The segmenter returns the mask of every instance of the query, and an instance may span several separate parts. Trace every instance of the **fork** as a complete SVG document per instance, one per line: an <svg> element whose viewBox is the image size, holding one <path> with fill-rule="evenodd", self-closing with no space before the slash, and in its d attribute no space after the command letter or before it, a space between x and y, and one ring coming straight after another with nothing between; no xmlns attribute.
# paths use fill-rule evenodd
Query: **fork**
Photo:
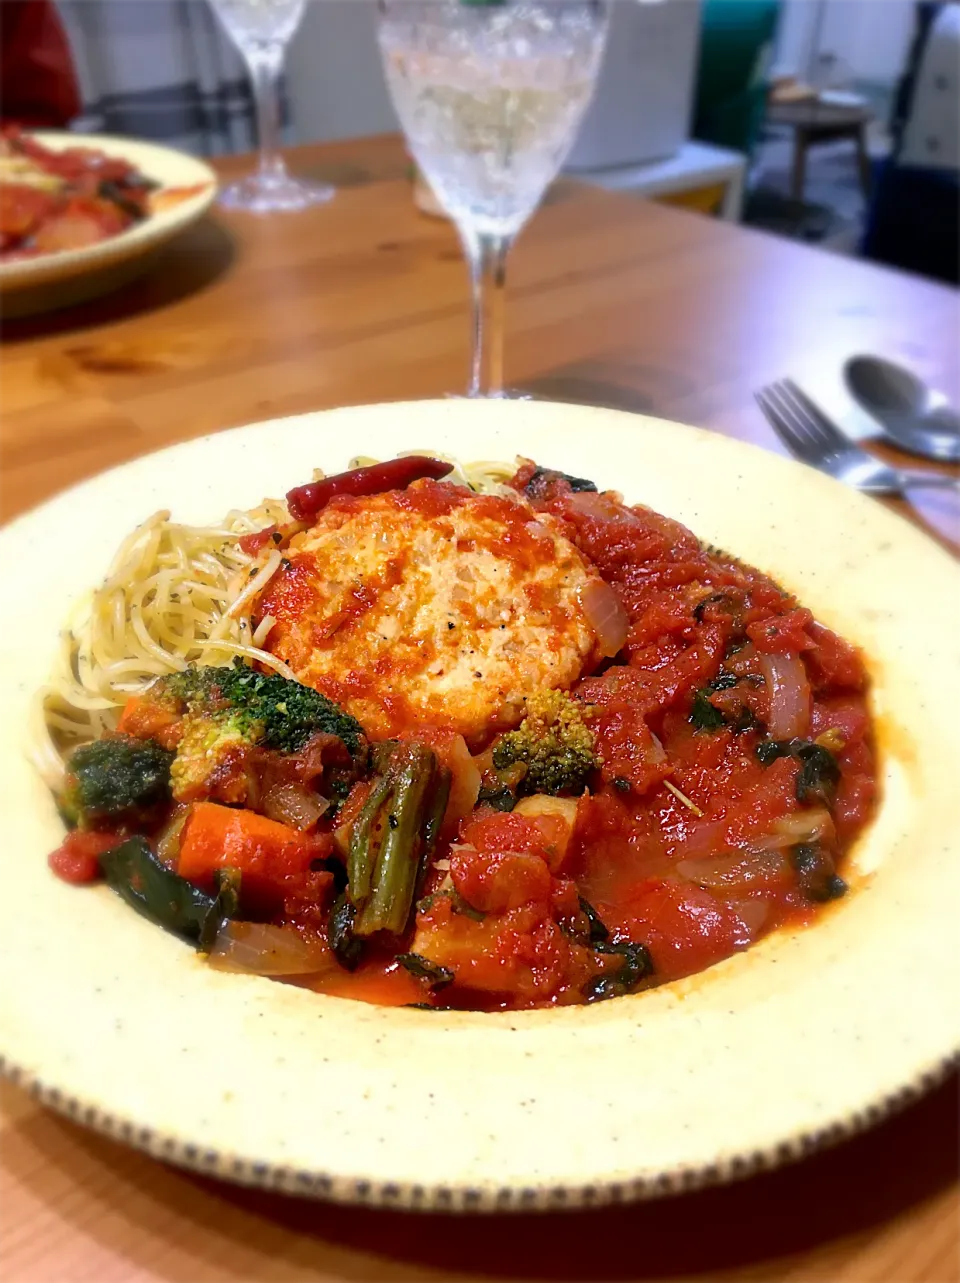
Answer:
<svg viewBox="0 0 960 1283"><path fill-rule="evenodd" d="M755 394L759 406L776 433L796 458L868 494L898 494L913 486L959 489L960 479L933 472L910 469L899 469L889 466L846 438L806 394L787 378L763 388Z"/></svg>

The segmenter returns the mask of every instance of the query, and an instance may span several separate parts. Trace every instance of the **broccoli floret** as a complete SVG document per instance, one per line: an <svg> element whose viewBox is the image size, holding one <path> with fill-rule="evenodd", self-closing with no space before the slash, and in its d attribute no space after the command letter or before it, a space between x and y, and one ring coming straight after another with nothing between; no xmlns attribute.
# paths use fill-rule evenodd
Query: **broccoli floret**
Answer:
<svg viewBox="0 0 960 1283"><path fill-rule="evenodd" d="M366 756L366 740L359 722L335 703L314 689L276 674L265 675L239 664L226 671L228 675L222 689L230 704L263 726L263 742L266 747L285 753L297 753L315 734L322 733L332 735L341 740L354 760Z"/></svg>
<svg viewBox="0 0 960 1283"><path fill-rule="evenodd" d="M228 714L236 735L283 753L297 753L316 733L330 734L341 740L354 760L365 757L366 741L361 725L334 702L311 688L276 674L265 675L236 661L232 666L191 668L161 679L156 688L161 697L168 694L185 705L189 714L220 718Z"/></svg>
<svg viewBox="0 0 960 1283"><path fill-rule="evenodd" d="M170 800L172 753L151 742L116 734L79 747L70 755L66 786L60 800L61 811L68 822L83 827L89 827L108 820L143 818Z"/></svg>
<svg viewBox="0 0 960 1283"><path fill-rule="evenodd" d="M257 725L244 716L227 708L214 714L200 713L185 715L183 729L171 770L173 795L180 801L195 800L207 793L212 776L216 775L232 753L242 751L258 743L260 737ZM241 800L225 797L224 801ZM241 791L246 792L245 780Z"/></svg>
<svg viewBox="0 0 960 1283"><path fill-rule="evenodd" d="M518 729L501 736L494 745L493 765L499 772L519 763L527 767L518 789L525 794L542 793L554 795L568 794L579 795L584 791L589 774L597 765L594 734L584 720L589 711L563 691L546 690L527 698L527 715Z"/></svg>
<svg viewBox="0 0 960 1283"><path fill-rule="evenodd" d="M324 785L335 796L348 790L355 776L367 766L368 745L361 726L354 718L317 691L277 675L265 675L236 662L231 666L193 667L160 679L151 687L147 697L151 702L168 705L182 720L181 734L172 771L174 797L183 801L193 800L213 790L225 802L242 801L247 788L237 759L247 749L259 747L286 754L298 753L316 734L328 734L342 741L349 761L332 769Z"/></svg>

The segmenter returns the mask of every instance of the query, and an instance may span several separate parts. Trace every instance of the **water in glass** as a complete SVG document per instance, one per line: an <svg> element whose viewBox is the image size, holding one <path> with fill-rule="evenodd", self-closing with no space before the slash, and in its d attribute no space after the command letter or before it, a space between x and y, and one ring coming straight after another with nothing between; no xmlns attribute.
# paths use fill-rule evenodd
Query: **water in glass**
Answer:
<svg viewBox="0 0 960 1283"><path fill-rule="evenodd" d="M602 47L601 30L588 5L538 4L497 5L493 11L428 1L401 6L402 12L380 26L387 79L413 154L442 204L456 221L468 222L479 232L514 234L531 215L572 144L576 128L591 97Z"/></svg>

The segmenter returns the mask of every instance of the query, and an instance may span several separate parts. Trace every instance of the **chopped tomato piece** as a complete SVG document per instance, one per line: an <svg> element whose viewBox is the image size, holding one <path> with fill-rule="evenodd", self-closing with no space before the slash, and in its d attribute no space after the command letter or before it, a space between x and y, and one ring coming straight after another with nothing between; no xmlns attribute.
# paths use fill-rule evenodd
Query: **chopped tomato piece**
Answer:
<svg viewBox="0 0 960 1283"><path fill-rule="evenodd" d="M240 549L250 556L255 556L266 546L274 541L273 537L278 527L274 524L263 529L243 536L237 541Z"/></svg>
<svg viewBox="0 0 960 1283"><path fill-rule="evenodd" d="M488 811L466 821L460 825L460 835L462 842L475 847L478 851L495 853L508 852L526 852L536 854L546 859L549 853L547 840L538 825L532 820L516 814Z"/></svg>
<svg viewBox="0 0 960 1283"><path fill-rule="evenodd" d="M813 618L809 609L797 608L782 614L770 616L746 625L746 632L758 650L765 653L792 654L811 649L814 644L809 631Z"/></svg>
<svg viewBox="0 0 960 1283"><path fill-rule="evenodd" d="M637 709L628 706L606 710L590 725L595 725L598 749L603 759L602 776L607 783L622 781L617 787L629 786L638 794L644 794L672 774L673 768L661 744L655 737Z"/></svg>
<svg viewBox="0 0 960 1283"><path fill-rule="evenodd" d="M846 746L862 741L866 735L869 727L869 716L862 698L851 696L836 696L828 698L822 698L814 704L811 717L810 736L815 738L832 730L838 732Z"/></svg>
<svg viewBox="0 0 960 1283"><path fill-rule="evenodd" d="M575 830L578 811L578 799L536 794L522 799L516 805L513 814L532 821L539 828L544 840L544 850L551 873L557 874L565 863Z"/></svg>
<svg viewBox="0 0 960 1283"><path fill-rule="evenodd" d="M833 806L833 817L840 842L849 842L871 815L878 791L872 750L868 742L861 740L848 744L838 755L841 773Z"/></svg>
<svg viewBox="0 0 960 1283"><path fill-rule="evenodd" d="M857 649L821 624L813 623L807 630L814 643L813 648L805 655L816 688L822 690L830 687L856 691L862 691L866 684L866 672L863 662Z"/></svg>
<svg viewBox="0 0 960 1283"><path fill-rule="evenodd" d="M631 940L643 943L649 950L658 972L673 977L693 973L723 958L749 942L749 937L740 919L727 905L696 885L670 878L648 880L638 885L621 907L604 906L602 913L607 924L616 923Z"/></svg>
<svg viewBox="0 0 960 1283"><path fill-rule="evenodd" d="M551 917L549 905L532 903L499 914L489 913L479 921L457 910L449 896L436 895L427 911L418 915L413 951L455 972L457 986L497 996L506 1005L578 1000L582 987L593 974L618 965L618 959L600 959L571 941Z"/></svg>
<svg viewBox="0 0 960 1283"><path fill-rule="evenodd" d="M551 877L549 869L542 856L526 853L481 852L463 845L452 847L450 872L454 885L466 901L476 909L486 912L502 912L532 902L546 902L551 896Z"/></svg>
<svg viewBox="0 0 960 1283"><path fill-rule="evenodd" d="M49 867L61 879L72 884L85 884L97 881L102 876L98 857L123 841L123 836L112 832L74 830L67 835L63 842L48 858Z"/></svg>

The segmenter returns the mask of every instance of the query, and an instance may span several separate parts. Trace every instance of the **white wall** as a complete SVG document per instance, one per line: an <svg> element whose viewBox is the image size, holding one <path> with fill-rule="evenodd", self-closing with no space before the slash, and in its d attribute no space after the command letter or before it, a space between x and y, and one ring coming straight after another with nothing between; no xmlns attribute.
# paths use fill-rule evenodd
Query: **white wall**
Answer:
<svg viewBox="0 0 960 1283"><path fill-rule="evenodd" d="M904 68L913 38L916 7L915 0L880 0L880 4L861 4L860 20L853 41L851 60L860 80L873 81L898 80Z"/></svg>
<svg viewBox="0 0 960 1283"><path fill-rule="evenodd" d="M773 74L793 75L805 80L820 0L783 0L778 26L774 59Z"/></svg>
<svg viewBox="0 0 960 1283"><path fill-rule="evenodd" d="M287 77L294 135L299 142L344 138L396 130L398 125L384 81L376 35L376 0L308 0L305 17L292 43L287 60Z"/></svg>
<svg viewBox="0 0 960 1283"><path fill-rule="evenodd" d="M777 72L796 74L802 79L811 74L809 60L817 30L818 14L822 11L818 47L821 54L834 54L840 61L842 70L854 80L891 85L898 80L904 68L913 33L915 8L913 0L784 0L775 59Z"/></svg>

